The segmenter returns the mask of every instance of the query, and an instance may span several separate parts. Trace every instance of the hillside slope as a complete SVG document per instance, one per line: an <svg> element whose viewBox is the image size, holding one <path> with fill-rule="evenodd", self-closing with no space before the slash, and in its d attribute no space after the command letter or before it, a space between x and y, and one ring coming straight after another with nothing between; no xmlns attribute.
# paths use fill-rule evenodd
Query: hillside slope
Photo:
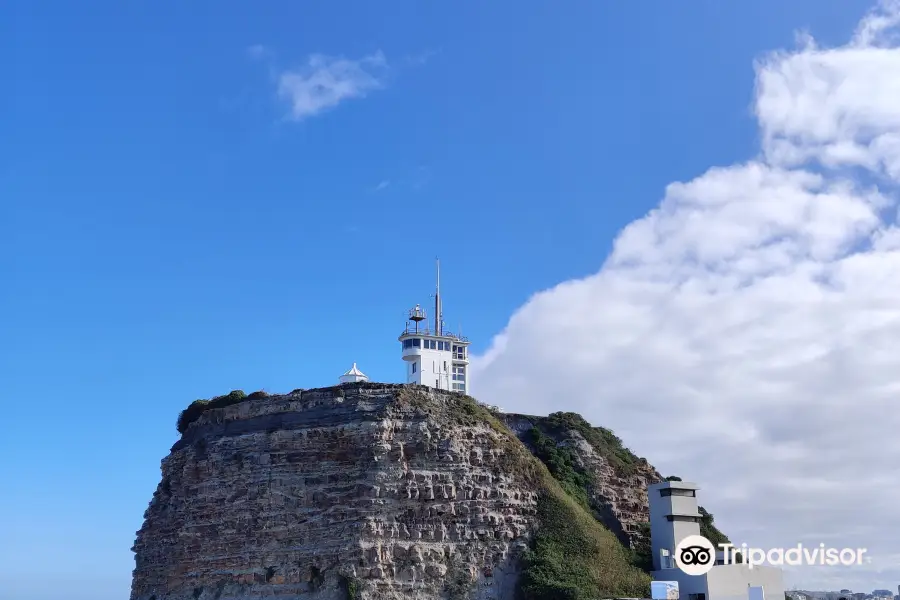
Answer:
<svg viewBox="0 0 900 600"><path fill-rule="evenodd" d="M634 552L634 563L649 572L652 568L647 487L664 479L681 480L677 477L663 477L647 460L632 453L612 431L602 427L594 427L576 413L558 412L545 417L515 414L498 415L536 457L540 459L569 495L587 509L628 548ZM701 505L701 534L717 544L729 542L729 538L715 526L713 516Z"/></svg>

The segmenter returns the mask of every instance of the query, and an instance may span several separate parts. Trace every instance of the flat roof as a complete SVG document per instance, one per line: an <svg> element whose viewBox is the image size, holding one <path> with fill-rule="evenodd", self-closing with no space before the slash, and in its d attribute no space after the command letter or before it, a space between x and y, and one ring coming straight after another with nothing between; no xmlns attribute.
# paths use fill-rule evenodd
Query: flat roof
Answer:
<svg viewBox="0 0 900 600"><path fill-rule="evenodd" d="M696 483L681 481L666 481L650 485L647 489L666 489L670 488L673 489L696 490L700 489Z"/></svg>

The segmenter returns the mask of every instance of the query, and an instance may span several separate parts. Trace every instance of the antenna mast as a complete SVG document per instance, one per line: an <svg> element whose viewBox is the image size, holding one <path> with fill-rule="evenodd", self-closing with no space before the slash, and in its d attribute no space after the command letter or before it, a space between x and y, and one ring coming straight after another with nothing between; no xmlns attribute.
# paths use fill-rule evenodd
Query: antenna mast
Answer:
<svg viewBox="0 0 900 600"><path fill-rule="evenodd" d="M440 266L439 259L436 257L436 283L435 306L435 323L434 327L435 335L442 336L442 310L440 296Z"/></svg>

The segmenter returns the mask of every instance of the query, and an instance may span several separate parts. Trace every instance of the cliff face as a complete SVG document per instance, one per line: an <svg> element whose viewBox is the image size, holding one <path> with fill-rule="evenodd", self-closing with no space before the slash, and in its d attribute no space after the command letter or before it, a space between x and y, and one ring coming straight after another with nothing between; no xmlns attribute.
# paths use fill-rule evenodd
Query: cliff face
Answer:
<svg viewBox="0 0 900 600"><path fill-rule="evenodd" d="M649 506L646 486L664 480L659 472L645 460L635 456L621 445L620 441L608 430L590 425L578 415L571 413L557 413L548 417L542 417L512 414L503 415L503 420L524 444L539 458L546 463L552 474L559 479L565 480L568 474L573 487L580 488L571 492L577 496L583 491L587 506L598 520L619 538L623 545L633 548L647 542L648 529L644 526L649 520Z"/></svg>
<svg viewBox="0 0 900 600"><path fill-rule="evenodd" d="M247 400L226 407L207 410L184 428L183 435L162 463L162 479L151 501L133 549L137 555L130 600L242 600L265 597L324 599L383 598L476 598L480 600L511 598L518 575L518 556L526 549L537 518L538 493L526 470L517 469L509 439L486 422L459 417L458 395L396 385L356 384Z"/></svg>
<svg viewBox="0 0 900 600"><path fill-rule="evenodd" d="M253 600L265 598L324 600L512 600L591 600L615 597L647 597L649 548L647 485L663 479L652 466L626 449L611 431L590 425L574 413L555 413L545 417L492 413L467 396L415 386L363 383L271 396L238 392L190 405L178 419L180 438L162 464L162 477L137 535L131 600ZM717 534L710 514L702 525Z"/></svg>

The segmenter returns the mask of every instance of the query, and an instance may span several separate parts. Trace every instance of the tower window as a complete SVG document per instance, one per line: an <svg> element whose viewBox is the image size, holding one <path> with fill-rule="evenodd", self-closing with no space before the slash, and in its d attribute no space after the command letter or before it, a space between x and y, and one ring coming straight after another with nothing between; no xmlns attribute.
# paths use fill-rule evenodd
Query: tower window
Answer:
<svg viewBox="0 0 900 600"><path fill-rule="evenodd" d="M447 362L445 360L443 363L443 368L444 372L447 372L448 368L447 366Z"/></svg>
<svg viewBox="0 0 900 600"><path fill-rule="evenodd" d="M418 363L414 362L412 364L412 373L416 373L417 369L417 364Z"/></svg>
<svg viewBox="0 0 900 600"><path fill-rule="evenodd" d="M412 338L413 346L414 347L422 347L422 340L419 338L414 338L413 340Z"/></svg>
<svg viewBox="0 0 900 600"><path fill-rule="evenodd" d="M667 520L670 522L688 522L699 523L700 521L699 517L688 516L684 515L667 515Z"/></svg>

